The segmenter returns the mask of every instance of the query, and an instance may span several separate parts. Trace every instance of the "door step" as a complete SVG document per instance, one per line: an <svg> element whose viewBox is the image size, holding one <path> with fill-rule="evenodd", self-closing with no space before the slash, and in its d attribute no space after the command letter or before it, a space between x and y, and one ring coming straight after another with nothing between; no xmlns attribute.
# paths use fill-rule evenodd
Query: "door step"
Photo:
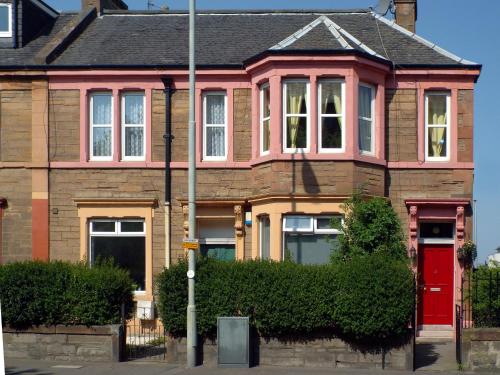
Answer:
<svg viewBox="0 0 500 375"><path fill-rule="evenodd" d="M434 339L447 339L449 340L454 338L454 333L453 329L434 329L430 330L428 329L424 329L422 330L418 330L417 333L417 338Z"/></svg>

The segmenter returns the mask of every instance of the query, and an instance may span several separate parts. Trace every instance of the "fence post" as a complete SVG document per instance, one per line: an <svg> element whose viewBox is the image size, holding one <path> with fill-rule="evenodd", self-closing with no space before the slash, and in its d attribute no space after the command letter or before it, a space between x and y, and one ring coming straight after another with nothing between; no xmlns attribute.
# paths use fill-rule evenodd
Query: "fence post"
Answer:
<svg viewBox="0 0 500 375"><path fill-rule="evenodd" d="M2 319L1 310L1 301L0 304L0 375L5 375L5 367L4 356L3 337Z"/></svg>

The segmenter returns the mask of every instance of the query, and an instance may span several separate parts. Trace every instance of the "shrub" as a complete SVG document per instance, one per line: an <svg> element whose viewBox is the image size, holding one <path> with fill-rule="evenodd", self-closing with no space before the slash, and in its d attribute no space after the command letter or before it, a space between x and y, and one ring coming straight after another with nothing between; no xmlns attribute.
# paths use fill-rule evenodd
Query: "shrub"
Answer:
<svg viewBox="0 0 500 375"><path fill-rule="evenodd" d="M0 297L2 304L2 316L4 323L19 328L24 328L32 326L61 324L68 325L82 324L87 325L102 325L119 323L121 319L121 306L124 302L128 313L132 306L133 283L127 272L116 267L109 263L89 268L83 264L72 264L58 261L49 263L31 262L25 262L8 264L0 267Z"/></svg>
<svg viewBox="0 0 500 375"><path fill-rule="evenodd" d="M500 294L499 290L500 286L500 268L491 268L486 265L482 265L475 269L472 278L472 290L469 292L472 293L472 308L473 316L472 316L475 326L480 327L500 327Z"/></svg>
<svg viewBox="0 0 500 375"><path fill-rule="evenodd" d="M345 260L355 256L374 253L384 253L389 255L394 259L404 259L407 257L404 237L399 218L394 210L386 199L378 197L365 199L359 194L354 194L350 199L345 202L344 209L347 214L342 228L342 234L338 236L339 244L338 249L332 253L332 261ZM334 220L331 225L338 228L340 223Z"/></svg>
<svg viewBox="0 0 500 375"><path fill-rule="evenodd" d="M414 293L412 273L405 264L377 256L369 256L364 259L354 258L349 265L332 264L319 266L297 264L290 262L256 261L234 262L223 262L208 258L198 258L196 277L197 330L202 337L215 337L218 316L248 316L252 325L262 337L275 337L294 336L333 330L360 339L384 338L392 334L400 334L406 331L414 309ZM187 283L187 261L182 261L159 275L157 282L160 315L166 329L174 336L184 336L186 331ZM352 318L360 320L354 323Z"/></svg>

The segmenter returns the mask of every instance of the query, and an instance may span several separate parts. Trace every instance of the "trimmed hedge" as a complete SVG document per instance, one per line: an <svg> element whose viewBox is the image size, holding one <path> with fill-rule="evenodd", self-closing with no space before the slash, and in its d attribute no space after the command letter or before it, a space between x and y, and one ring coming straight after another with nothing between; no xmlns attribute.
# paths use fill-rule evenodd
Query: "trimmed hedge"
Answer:
<svg viewBox="0 0 500 375"><path fill-rule="evenodd" d="M262 337L279 337L309 334L333 329L340 333L359 340L381 339L406 333L414 310L415 295L413 274L404 262L392 260L380 253L354 259L349 262L318 266L301 265L290 262L257 261L231 262L218 261L210 258L199 258L197 262L196 280L197 328L201 337L215 337L218 316L249 316L251 324ZM159 275L157 281L160 315L166 329L174 336L184 336L186 332L187 282L187 261L182 261Z"/></svg>
<svg viewBox="0 0 500 375"><path fill-rule="evenodd" d="M19 328L43 325L49 326L58 324L69 325L95 325L118 324L121 319L121 305L125 302L127 314L131 310L133 303L133 282L127 271L122 270L111 264L103 264L90 268L83 264L73 264L59 261L47 263L33 261L0 265L0 299L2 303L2 318L4 323Z"/></svg>

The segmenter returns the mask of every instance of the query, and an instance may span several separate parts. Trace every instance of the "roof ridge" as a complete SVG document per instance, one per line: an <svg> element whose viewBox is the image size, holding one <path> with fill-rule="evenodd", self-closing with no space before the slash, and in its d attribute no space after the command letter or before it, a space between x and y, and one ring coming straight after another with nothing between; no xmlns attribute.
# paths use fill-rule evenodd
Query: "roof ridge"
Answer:
<svg viewBox="0 0 500 375"><path fill-rule="evenodd" d="M371 12L375 19L380 21L392 28L406 35L446 57L451 59L459 63L466 65L479 65L478 63L462 58L440 47L435 43L433 43L422 37L402 27L395 22L388 19L372 11Z"/></svg>
<svg viewBox="0 0 500 375"><path fill-rule="evenodd" d="M255 15L278 14L295 14L299 15L304 14L311 15L338 14L365 14L370 13L370 9L358 8L356 9L210 9L198 10L196 11L197 15ZM188 10L120 10L103 9L102 15L190 15Z"/></svg>

